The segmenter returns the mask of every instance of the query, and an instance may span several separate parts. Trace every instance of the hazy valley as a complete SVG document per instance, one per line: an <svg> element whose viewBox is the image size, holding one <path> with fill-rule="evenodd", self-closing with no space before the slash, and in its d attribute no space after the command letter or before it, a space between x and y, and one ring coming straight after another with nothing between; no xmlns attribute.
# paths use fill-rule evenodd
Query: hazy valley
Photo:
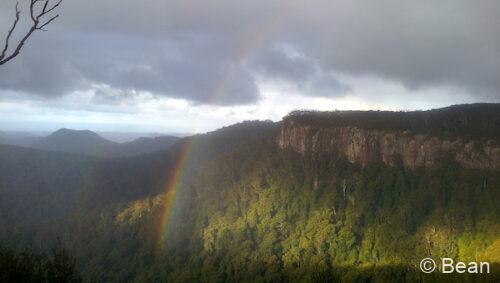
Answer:
<svg viewBox="0 0 500 283"><path fill-rule="evenodd" d="M63 246L74 256L77 270L84 281L117 282L198 282L268 282L291 281L295 282L352 281L360 282L403 281L408 282L498 280L500 245L500 177L498 173L500 156L500 108L498 104L475 104L418 112L293 112L280 122L244 122L212 132L183 138L164 137L119 144L106 140L91 132L60 130L34 144L32 148L0 144L0 243L18 251L30 246L36 253L45 253L55 246ZM418 262L425 257L437 258L446 256L459 260L482 260L492 262L493 274L479 276L463 274L423 274L418 269Z"/></svg>

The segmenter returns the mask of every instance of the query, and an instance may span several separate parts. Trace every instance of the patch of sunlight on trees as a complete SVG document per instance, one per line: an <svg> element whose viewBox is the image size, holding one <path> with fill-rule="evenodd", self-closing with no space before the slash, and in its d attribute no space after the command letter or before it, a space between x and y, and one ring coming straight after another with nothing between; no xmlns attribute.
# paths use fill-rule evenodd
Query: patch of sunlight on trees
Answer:
<svg viewBox="0 0 500 283"><path fill-rule="evenodd" d="M134 224L142 218L147 216L153 211L159 207L162 207L164 202L165 197L164 194L161 194L151 198L147 198L143 200L134 201L129 203L117 214L115 219L117 224Z"/></svg>

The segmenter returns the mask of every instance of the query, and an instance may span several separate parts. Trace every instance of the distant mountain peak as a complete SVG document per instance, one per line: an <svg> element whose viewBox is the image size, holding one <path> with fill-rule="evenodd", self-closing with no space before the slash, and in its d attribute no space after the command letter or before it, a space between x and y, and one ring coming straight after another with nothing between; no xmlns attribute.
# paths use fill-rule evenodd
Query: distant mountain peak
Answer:
<svg viewBox="0 0 500 283"><path fill-rule="evenodd" d="M103 138L94 132L87 130L74 130L65 128L61 128L48 136L34 143L32 146L36 148L53 151L66 152L90 155L101 155L112 150L116 143Z"/></svg>
<svg viewBox="0 0 500 283"><path fill-rule="evenodd" d="M87 135L91 135L96 137L100 137L98 134L92 131L88 130L77 130L65 128L60 128L60 129L52 133L51 135L61 135L72 134Z"/></svg>
<svg viewBox="0 0 500 283"><path fill-rule="evenodd" d="M168 149L180 139L172 136L163 136L152 138L140 138L130 142L122 143L118 143L104 138L92 131L88 130L77 130L62 128L39 140L31 145L32 147L45 150L103 157L112 157L131 156L151 153Z"/></svg>

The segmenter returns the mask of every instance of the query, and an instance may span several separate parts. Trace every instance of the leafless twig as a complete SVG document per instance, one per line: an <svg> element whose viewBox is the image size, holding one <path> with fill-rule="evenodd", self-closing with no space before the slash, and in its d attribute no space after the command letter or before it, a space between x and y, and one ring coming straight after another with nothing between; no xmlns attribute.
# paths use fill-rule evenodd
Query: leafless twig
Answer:
<svg viewBox="0 0 500 283"><path fill-rule="evenodd" d="M44 28L57 18L60 16L57 14L51 16L52 12L59 7L63 0L30 0L30 12L31 24L29 30L24 35L11 52L9 54L9 46L12 35L15 31L20 19L21 12L19 8L19 2L16 3L15 10L15 20L8 32L0 57L0 66L18 56L21 50L28 39L36 30L45 31Z"/></svg>

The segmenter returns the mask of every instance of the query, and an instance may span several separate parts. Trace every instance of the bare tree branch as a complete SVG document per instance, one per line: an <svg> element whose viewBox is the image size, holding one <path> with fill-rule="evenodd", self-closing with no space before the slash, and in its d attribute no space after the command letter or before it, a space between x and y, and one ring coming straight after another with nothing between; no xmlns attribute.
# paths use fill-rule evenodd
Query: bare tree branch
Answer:
<svg viewBox="0 0 500 283"><path fill-rule="evenodd" d="M49 24L54 20L60 16L58 15L56 15L54 16L47 21L47 22L43 24L39 27L36 29L40 30L45 31L47 30L42 29Z"/></svg>
<svg viewBox="0 0 500 283"><path fill-rule="evenodd" d="M47 20L43 17L52 13L55 9L59 7L63 0L59 0L53 4L53 0L29 0L30 13L31 23L30 27L9 55L9 45L11 37L15 30L20 19L21 12L19 9L19 2L16 3L16 18L11 28L8 32L0 58L0 66L18 56L21 50L30 36L37 30L45 31L45 27L60 16L57 14L52 16ZM39 2L42 5L38 5Z"/></svg>
<svg viewBox="0 0 500 283"><path fill-rule="evenodd" d="M10 30L9 31L5 41L5 45L0 56L0 62L5 56L9 46L9 42L10 38L18 23L20 18L20 12L18 7L20 3L16 3L16 18Z"/></svg>

